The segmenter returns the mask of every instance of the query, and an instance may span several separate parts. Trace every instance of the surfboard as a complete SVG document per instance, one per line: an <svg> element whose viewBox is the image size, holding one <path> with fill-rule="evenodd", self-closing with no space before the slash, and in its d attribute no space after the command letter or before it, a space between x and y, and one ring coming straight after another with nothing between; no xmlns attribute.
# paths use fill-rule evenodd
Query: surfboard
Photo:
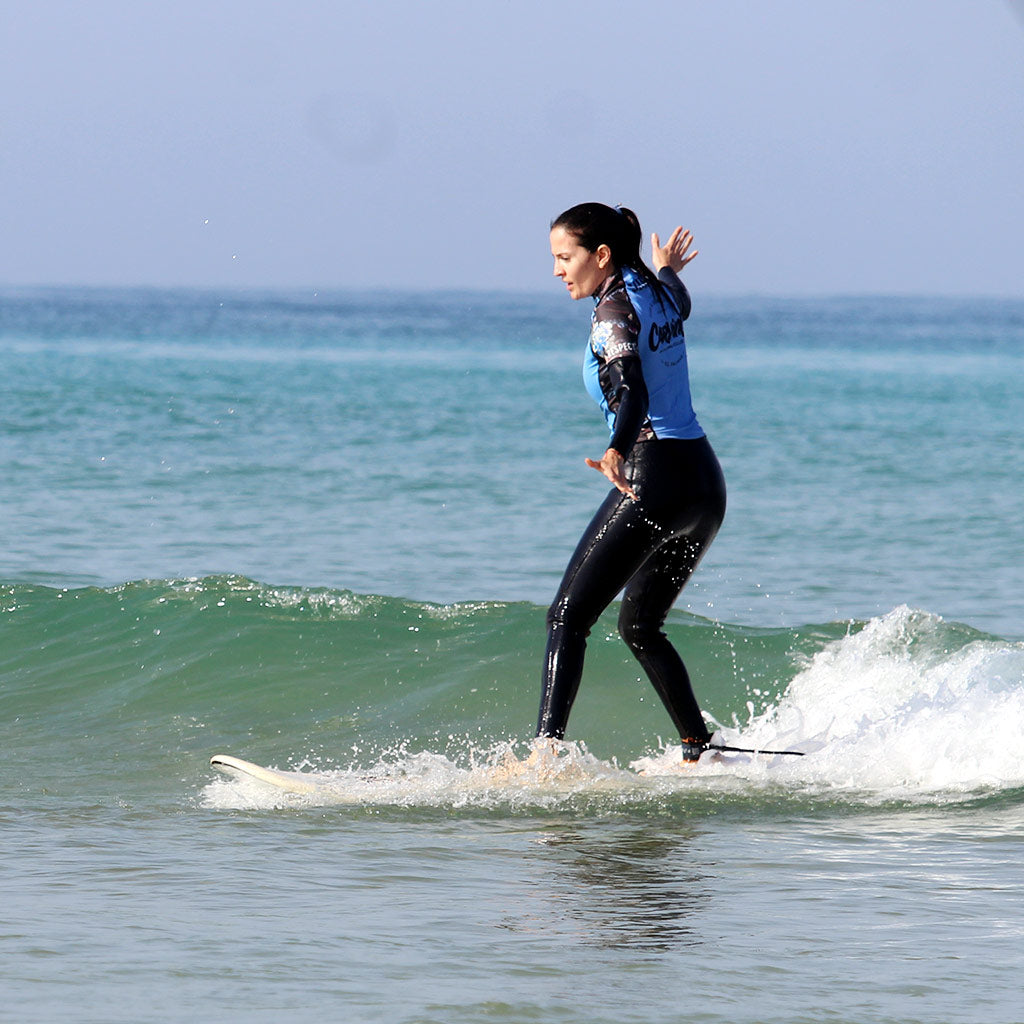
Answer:
<svg viewBox="0 0 1024 1024"><path fill-rule="evenodd" d="M228 774L233 774L251 778L283 791L296 794L309 794L317 791L319 787L317 782L306 773L268 768L231 755L218 754L211 757L210 765Z"/></svg>

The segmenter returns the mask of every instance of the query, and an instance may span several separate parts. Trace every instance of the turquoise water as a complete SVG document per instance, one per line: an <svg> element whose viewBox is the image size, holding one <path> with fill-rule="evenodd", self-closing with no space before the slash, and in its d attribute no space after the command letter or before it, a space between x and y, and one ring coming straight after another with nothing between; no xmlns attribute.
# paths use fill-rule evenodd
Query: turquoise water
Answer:
<svg viewBox="0 0 1024 1024"><path fill-rule="evenodd" d="M675 771L667 718L614 633L614 608L596 627L568 744L558 757L516 772L535 718L545 605L603 486L581 460L602 448L601 420L582 390L578 365L587 324L583 306L538 296L0 291L0 516L7 544L0 565L0 946L5 1014L12 1020L183 1021L200 1014L240 1020L507 1021L1021 1021L1014 971L1024 925L1018 867L1024 847L1024 683L1022 469L1024 302L907 300L699 300L688 333L696 407L726 470L731 499L726 525L668 625L724 738L742 745L796 747L805 758L731 757ZM327 784L311 798L281 794L209 769L219 751L321 775Z"/></svg>

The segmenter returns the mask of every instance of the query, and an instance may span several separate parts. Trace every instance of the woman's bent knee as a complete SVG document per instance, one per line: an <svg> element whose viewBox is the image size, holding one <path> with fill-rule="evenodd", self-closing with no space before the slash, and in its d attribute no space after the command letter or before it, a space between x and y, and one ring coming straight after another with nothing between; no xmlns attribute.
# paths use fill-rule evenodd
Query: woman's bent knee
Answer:
<svg viewBox="0 0 1024 1024"><path fill-rule="evenodd" d="M663 637L661 630L661 622L645 619L637 615L635 609L630 607L630 603L626 601L622 606L618 621L618 630L621 637L628 647L635 653L642 651Z"/></svg>

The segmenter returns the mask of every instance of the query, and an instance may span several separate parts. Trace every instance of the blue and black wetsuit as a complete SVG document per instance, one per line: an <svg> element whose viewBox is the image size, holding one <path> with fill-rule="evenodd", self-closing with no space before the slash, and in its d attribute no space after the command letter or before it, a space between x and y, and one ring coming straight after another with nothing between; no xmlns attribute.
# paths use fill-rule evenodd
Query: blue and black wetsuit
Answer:
<svg viewBox="0 0 1024 1024"><path fill-rule="evenodd" d="M692 410L683 326L691 308L687 288L671 270L662 269L656 278L628 267L609 278L598 292L584 364L584 383L604 412L612 433L609 446L624 455L626 474L639 500L612 489L579 541L547 617L548 635L537 735L562 739L582 675L587 636L603 610L623 591L618 630L649 677L683 739L700 745L710 739L684 664L662 630L666 616L717 533L725 514L725 484L720 465Z"/></svg>

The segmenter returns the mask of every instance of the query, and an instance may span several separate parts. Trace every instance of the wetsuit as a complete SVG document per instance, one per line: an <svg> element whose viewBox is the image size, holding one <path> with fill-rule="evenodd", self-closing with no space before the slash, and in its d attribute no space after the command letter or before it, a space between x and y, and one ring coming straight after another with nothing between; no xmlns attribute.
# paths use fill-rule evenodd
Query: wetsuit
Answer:
<svg viewBox="0 0 1024 1024"><path fill-rule="evenodd" d="M653 684L683 739L704 744L710 737L690 684L685 665L662 631L666 616L720 527L726 508L725 484L719 463L692 410L682 324L691 310L686 287L670 269L662 269L656 283L626 267L607 280L597 294L584 366L586 387L604 411L613 435L608 445L625 456L625 472L639 501L613 488L586 529L570 561L547 617L548 633L537 735L562 738L582 674L587 635L602 612L624 588L618 630Z"/></svg>

